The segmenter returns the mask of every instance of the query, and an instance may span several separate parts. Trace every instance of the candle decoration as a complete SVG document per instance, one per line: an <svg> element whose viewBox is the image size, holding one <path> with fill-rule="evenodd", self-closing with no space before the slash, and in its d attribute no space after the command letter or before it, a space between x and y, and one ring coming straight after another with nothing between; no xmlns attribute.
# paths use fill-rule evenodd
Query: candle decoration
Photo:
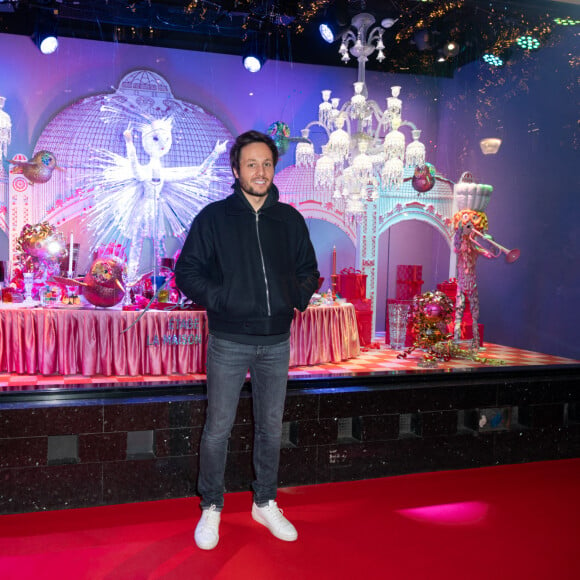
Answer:
<svg viewBox="0 0 580 580"><path fill-rule="evenodd" d="M332 266L331 279L331 283L333 298L336 298L337 283L336 264L336 248L334 245L332 255Z"/></svg>
<svg viewBox="0 0 580 580"><path fill-rule="evenodd" d="M71 279L74 275L73 270L73 261L74 249L73 238L73 234L71 231L70 238L69 250L68 265L68 275Z"/></svg>

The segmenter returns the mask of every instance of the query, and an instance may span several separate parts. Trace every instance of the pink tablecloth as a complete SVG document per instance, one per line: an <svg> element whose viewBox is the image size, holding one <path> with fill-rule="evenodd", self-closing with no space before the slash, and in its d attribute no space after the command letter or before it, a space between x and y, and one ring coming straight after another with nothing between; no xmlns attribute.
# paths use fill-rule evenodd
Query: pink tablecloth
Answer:
<svg viewBox="0 0 580 580"><path fill-rule="evenodd" d="M351 303L342 305L309 307L304 313L296 312L291 329L291 349L290 366L312 365L327 362L338 362L359 356L360 351L359 336L355 308Z"/></svg>
<svg viewBox="0 0 580 580"><path fill-rule="evenodd" d="M204 373L207 337L207 317L204 311L149 311L137 321L141 313L106 309L30 309L14 308L0 308L0 371L25 374L96 375L118 376L163 375ZM360 350L355 312L353 305L312 307L303 313L296 312L291 331L291 366L307 365L325 362L336 362L358 356Z"/></svg>
<svg viewBox="0 0 580 580"><path fill-rule="evenodd" d="M0 371L29 374L94 375L165 375L204 372L206 347L207 321L206 312L182 311L169 312L150 310L133 325L141 313L106 309L14 309L0 309Z"/></svg>

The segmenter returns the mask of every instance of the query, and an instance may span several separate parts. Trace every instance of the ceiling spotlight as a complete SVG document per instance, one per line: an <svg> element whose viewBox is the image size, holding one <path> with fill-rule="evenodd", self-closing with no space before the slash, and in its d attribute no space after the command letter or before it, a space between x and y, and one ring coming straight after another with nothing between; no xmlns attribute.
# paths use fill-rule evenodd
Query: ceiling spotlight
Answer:
<svg viewBox="0 0 580 580"><path fill-rule="evenodd" d="M242 48L242 56L244 68L251 73L255 73L260 71L266 61L265 38L255 33L249 36L243 43Z"/></svg>
<svg viewBox="0 0 580 580"><path fill-rule="evenodd" d="M452 57L456 56L459 52L459 44L454 41L450 41L445 44L444 49L444 54L448 57Z"/></svg>
<svg viewBox="0 0 580 580"><path fill-rule="evenodd" d="M340 38L345 31L349 28L350 21L348 0L337 0L334 4L333 8L327 10L324 19L319 26L319 32L321 36L327 43L331 44Z"/></svg>
<svg viewBox="0 0 580 580"><path fill-rule="evenodd" d="M321 36L326 42L330 44L337 40L338 36L338 28L330 23L324 22L319 25L319 32Z"/></svg>
<svg viewBox="0 0 580 580"><path fill-rule="evenodd" d="M536 38L529 35L525 35L515 39L518 46L526 50L532 50L536 49L540 47L540 41Z"/></svg>
<svg viewBox="0 0 580 580"><path fill-rule="evenodd" d="M46 55L54 53L58 47L58 40L56 32L57 26L57 20L55 16L51 14L47 14L36 17L35 30L32 37L34 42L41 52L41 53Z"/></svg>
<svg viewBox="0 0 580 580"><path fill-rule="evenodd" d="M54 53L58 47L58 38L54 35L48 35L43 38L39 40L39 48L42 53L46 55Z"/></svg>
<svg viewBox="0 0 580 580"><path fill-rule="evenodd" d="M264 63L262 59L257 56L252 55L248 55L243 58L243 62L245 69L252 73L256 73L256 72L260 71Z"/></svg>
<svg viewBox="0 0 580 580"><path fill-rule="evenodd" d="M485 62L491 66L500 67L498 66L503 66L504 62L501 58L495 55L489 53L485 53L482 57L484 61Z"/></svg>

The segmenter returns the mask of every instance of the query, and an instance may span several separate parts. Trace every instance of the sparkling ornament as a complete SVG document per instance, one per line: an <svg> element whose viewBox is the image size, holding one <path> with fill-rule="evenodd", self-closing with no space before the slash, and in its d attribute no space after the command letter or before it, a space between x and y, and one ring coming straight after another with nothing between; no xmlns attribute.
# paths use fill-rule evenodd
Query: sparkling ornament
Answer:
<svg viewBox="0 0 580 580"><path fill-rule="evenodd" d="M26 295L32 299L37 297L39 290L43 287L46 280L52 275L60 271L60 261L68 255L65 242L61 232L47 222L37 224L24 226L16 243L16 252L18 256L15 266L13 278L11 282L15 287L26 291ZM27 289L24 283L28 279L28 285L34 285Z"/></svg>
<svg viewBox="0 0 580 580"><path fill-rule="evenodd" d="M430 303L424 306L424 311L426 320L430 322L437 322L441 320L443 316L443 310L439 304L435 303Z"/></svg>
<svg viewBox="0 0 580 580"><path fill-rule="evenodd" d="M55 265L68 254L64 238L61 232L58 232L55 227L46 222L42 222L34 225L24 225L16 244L16 250L19 255L19 264L23 271L37 271L45 268L50 265Z"/></svg>
<svg viewBox="0 0 580 580"><path fill-rule="evenodd" d="M442 291L424 293L414 297L410 312L414 342L413 346L408 349L402 357L404 357L416 348L420 348L426 351L424 358L426 362L434 362L437 357L433 347L442 341L450 339L451 335L447 332L447 325L453 320L454 314L453 304L450 298Z"/></svg>

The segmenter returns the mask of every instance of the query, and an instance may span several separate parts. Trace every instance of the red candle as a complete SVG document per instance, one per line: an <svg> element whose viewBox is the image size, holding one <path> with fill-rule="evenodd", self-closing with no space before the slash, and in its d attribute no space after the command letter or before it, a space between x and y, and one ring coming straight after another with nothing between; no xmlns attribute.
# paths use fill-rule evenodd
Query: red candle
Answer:
<svg viewBox="0 0 580 580"><path fill-rule="evenodd" d="M332 260L332 275L336 275L336 249L334 245L333 249Z"/></svg>

